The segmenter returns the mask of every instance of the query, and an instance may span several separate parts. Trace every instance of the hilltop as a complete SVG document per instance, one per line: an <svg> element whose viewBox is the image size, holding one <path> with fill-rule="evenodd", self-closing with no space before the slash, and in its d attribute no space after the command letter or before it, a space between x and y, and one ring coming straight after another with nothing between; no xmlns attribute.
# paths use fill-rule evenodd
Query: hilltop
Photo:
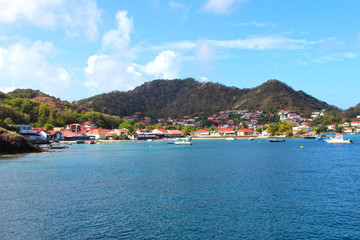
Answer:
<svg viewBox="0 0 360 240"><path fill-rule="evenodd" d="M101 111L105 109L107 113L120 116L130 115L137 111L151 117L178 117L198 112L212 113L228 109L261 109L267 112L275 112L281 109L290 109L300 113L306 114L320 109L333 110L340 110L336 107L332 106L309 95L302 91L296 91L292 88L284 83L277 80L270 80L255 88L241 89L234 87L228 87L221 84L208 82L204 83L198 82L191 78L183 80L156 80L147 82L133 90L125 92L117 91L102 94L89 98L78 101L79 105L85 106L97 111Z"/></svg>
<svg viewBox="0 0 360 240"><path fill-rule="evenodd" d="M44 104L48 104L51 108L64 111L64 109L69 108L75 110L90 110L85 107L84 106L80 107L74 104L72 104L67 101L63 101L58 98L49 95L40 91L41 90L25 89L15 89L14 91L7 93L7 96L13 98L25 98L29 99L33 102L37 103L40 106Z"/></svg>

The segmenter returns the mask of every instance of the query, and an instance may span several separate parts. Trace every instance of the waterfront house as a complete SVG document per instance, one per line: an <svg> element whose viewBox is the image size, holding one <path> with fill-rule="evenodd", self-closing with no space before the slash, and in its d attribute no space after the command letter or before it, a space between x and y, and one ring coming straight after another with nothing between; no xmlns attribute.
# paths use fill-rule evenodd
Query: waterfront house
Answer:
<svg viewBox="0 0 360 240"><path fill-rule="evenodd" d="M39 134L43 136L45 139L50 140L63 140L63 137L61 132L54 130L46 131L48 130L44 130L39 133Z"/></svg>
<svg viewBox="0 0 360 240"><path fill-rule="evenodd" d="M340 124L340 126L345 127L349 127L351 125L347 122L346 122L342 124Z"/></svg>
<svg viewBox="0 0 360 240"><path fill-rule="evenodd" d="M254 130L246 129L240 129L242 130L238 130L237 135L242 136L254 135Z"/></svg>
<svg viewBox="0 0 360 240"><path fill-rule="evenodd" d="M123 129L114 129L113 128L112 133L117 135L120 136L127 136L128 134L127 130Z"/></svg>
<svg viewBox="0 0 360 240"><path fill-rule="evenodd" d="M37 130L33 130L32 126L24 124L14 124L11 126L17 126L19 129L19 134L20 134L26 138L29 142L34 144L38 143L42 143L46 141L46 137L45 139L41 134L40 136Z"/></svg>
<svg viewBox="0 0 360 240"><path fill-rule="evenodd" d="M266 129L267 130L262 131L261 136L267 137L270 136L270 132Z"/></svg>
<svg viewBox="0 0 360 240"><path fill-rule="evenodd" d="M151 131L162 138L163 137L168 137L169 135L167 130L163 129L159 128L161 129L153 129L155 130Z"/></svg>
<svg viewBox="0 0 360 240"><path fill-rule="evenodd" d="M159 137L157 134L152 132L152 131L145 129L138 129L140 130L136 130L137 138L139 140L156 139L160 138Z"/></svg>
<svg viewBox="0 0 360 240"><path fill-rule="evenodd" d="M169 137L182 137L183 135L183 133L181 131L177 130L167 130L168 132Z"/></svg>
<svg viewBox="0 0 360 240"><path fill-rule="evenodd" d="M360 127L360 121L352 121L351 124L352 127Z"/></svg>
<svg viewBox="0 0 360 240"><path fill-rule="evenodd" d="M108 133L113 132L109 129L94 129L90 131L85 134L89 136L94 136L96 140L97 139L107 139L107 137Z"/></svg>
<svg viewBox="0 0 360 240"><path fill-rule="evenodd" d="M345 133L353 133L353 128L351 127L343 127L342 132Z"/></svg>
<svg viewBox="0 0 360 240"><path fill-rule="evenodd" d="M235 132L236 133L234 129L232 128L224 128L220 129L219 127L218 133L221 135L226 136L235 136Z"/></svg>
<svg viewBox="0 0 360 240"><path fill-rule="evenodd" d="M206 129L199 129L199 130L192 132L191 136L192 135L201 137L204 136L208 136L210 135L210 131Z"/></svg>
<svg viewBox="0 0 360 240"><path fill-rule="evenodd" d="M62 133L64 141L77 141L79 143L83 143L87 140L90 140L95 139L95 136L89 135L85 135L85 133L81 133L71 132L66 131Z"/></svg>

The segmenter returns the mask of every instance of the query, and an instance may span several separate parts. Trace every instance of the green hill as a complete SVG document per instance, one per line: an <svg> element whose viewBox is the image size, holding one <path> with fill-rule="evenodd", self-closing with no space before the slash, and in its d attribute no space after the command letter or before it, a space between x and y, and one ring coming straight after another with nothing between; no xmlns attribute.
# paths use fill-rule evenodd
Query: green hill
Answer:
<svg viewBox="0 0 360 240"><path fill-rule="evenodd" d="M131 91L125 92L115 91L94 96L90 98L78 101L78 104L94 109L96 111L105 111L110 114L121 116L130 115L138 111L150 117L179 117L197 112L215 113L222 110L233 109L261 109L268 112L274 112L281 109L295 110L299 113L309 113L320 109L337 110L337 108L315 98L301 91L296 91L287 85L277 80L270 80L263 84L257 87L249 89L241 89L234 87L229 87L215 83L201 83L190 78L183 80L156 80L147 82Z"/></svg>

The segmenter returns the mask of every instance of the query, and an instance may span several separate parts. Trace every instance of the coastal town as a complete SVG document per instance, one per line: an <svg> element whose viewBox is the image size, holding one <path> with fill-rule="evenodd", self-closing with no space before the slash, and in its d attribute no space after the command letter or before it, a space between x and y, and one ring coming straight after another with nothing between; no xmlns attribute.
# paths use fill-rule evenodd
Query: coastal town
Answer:
<svg viewBox="0 0 360 240"><path fill-rule="evenodd" d="M53 127L52 129L36 128L26 124L13 124L26 139L33 143L40 143L52 141L70 141L78 143L91 143L96 140L141 140L158 139L179 138L189 136L196 138L256 137L270 137L274 136L291 137L299 137L318 134L328 132L330 133L341 132L349 134L356 134L360 133L360 116L356 116L358 120L354 120L340 124L330 124L326 126L318 125L314 125L314 121L326 115L326 110L321 110L312 112L310 118L304 117L292 110L281 110L276 114L266 113L261 110L242 109L244 110L225 110L218 113L210 115L204 120L204 113L200 112L184 116L180 119L164 118L155 119L156 123L150 117L142 116L142 112L136 112L131 116L123 116L124 121L135 123L136 128L131 126L134 129L123 127L108 129L99 128L96 124L90 121L85 121L81 123L74 123L59 127ZM206 120L208 127L202 127ZM265 123L264 120L272 120Z"/></svg>

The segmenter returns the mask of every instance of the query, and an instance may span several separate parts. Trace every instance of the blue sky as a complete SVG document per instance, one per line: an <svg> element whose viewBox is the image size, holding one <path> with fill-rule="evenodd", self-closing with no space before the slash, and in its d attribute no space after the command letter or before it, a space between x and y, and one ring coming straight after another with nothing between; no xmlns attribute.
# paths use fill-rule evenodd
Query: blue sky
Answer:
<svg viewBox="0 0 360 240"><path fill-rule="evenodd" d="M27 88L38 89L61 99L72 101L115 90L126 91L153 79L168 79L192 77L200 81L218 82L228 86L243 88L255 87L270 79L277 79L288 84L296 90L302 90L319 99L344 109L360 104L360 13L360 1L355 0L343 1L326 0L321 1L255 0L175 0L171 1L159 0L116 1L104 0L100 1L88 0L30 0L26 1L14 0L0 0L0 91L7 92L17 88Z"/></svg>

